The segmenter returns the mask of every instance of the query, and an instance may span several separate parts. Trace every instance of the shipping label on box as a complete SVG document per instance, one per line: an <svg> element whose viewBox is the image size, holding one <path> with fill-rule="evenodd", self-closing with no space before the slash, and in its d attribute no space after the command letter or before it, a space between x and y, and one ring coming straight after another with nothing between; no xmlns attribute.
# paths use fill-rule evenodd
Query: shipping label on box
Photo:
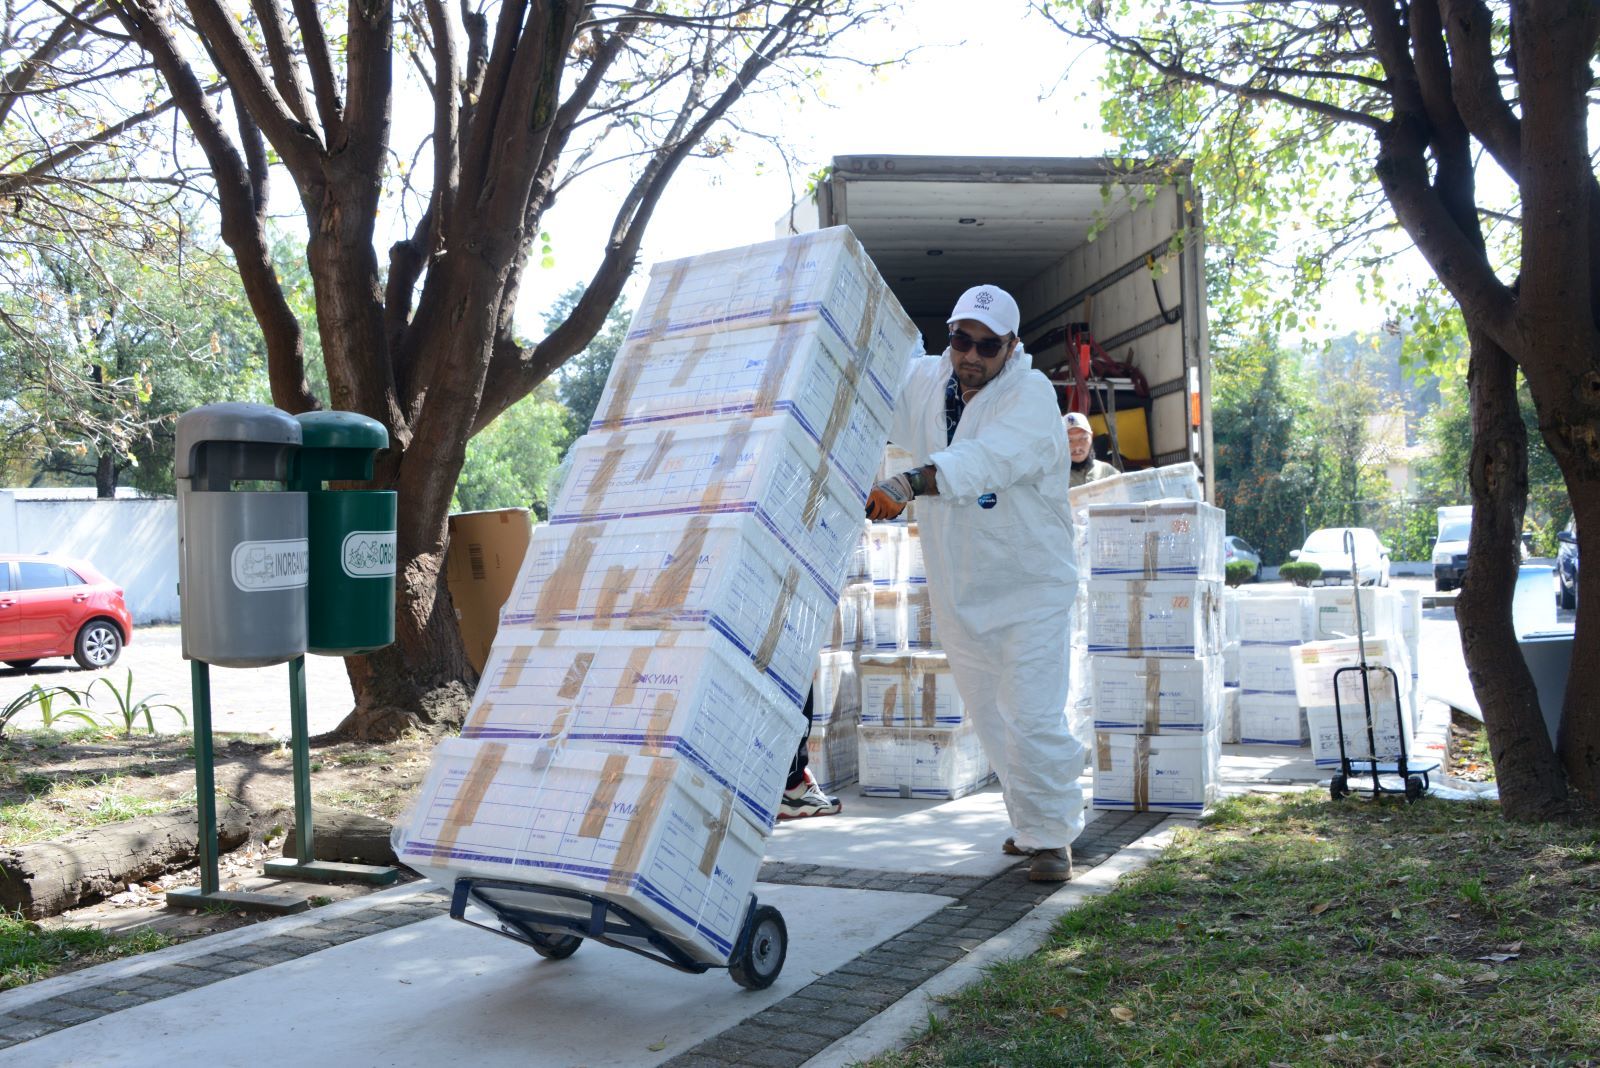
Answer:
<svg viewBox="0 0 1600 1068"><path fill-rule="evenodd" d="M806 723L800 711L722 637L709 632L549 630L508 630L493 648L462 731L462 738L529 742L571 743L587 749L655 757L675 754L694 763L724 787L734 791L747 818L764 830L772 826L783 784Z"/></svg>
<svg viewBox="0 0 1600 1068"><path fill-rule="evenodd" d="M762 837L748 821L734 817L735 799L690 762L581 750L569 745L559 749L450 738L439 745L411 812L404 818L395 835L399 859L448 889L458 875L485 877L583 891L628 907L701 961L726 962L739 935L762 855ZM588 916L586 904L551 898L552 906Z"/></svg>
<svg viewBox="0 0 1600 1068"><path fill-rule="evenodd" d="M1352 587L1317 587L1312 590L1316 621L1315 640L1327 640L1356 637L1357 589ZM1364 587L1359 590L1362 633L1370 638L1402 635L1403 602L1396 591L1380 587Z"/></svg>
<svg viewBox="0 0 1600 1068"><path fill-rule="evenodd" d="M874 406L856 368L815 322L679 340L628 342L618 353L589 430L598 433L781 415L791 415L850 485L860 501L865 499L887 435L888 413Z"/></svg>
<svg viewBox="0 0 1600 1068"><path fill-rule="evenodd" d="M1129 578L1149 580L1180 577L1219 582L1223 577L1224 511L1203 503L1188 501L1166 501L1141 504L1092 506L1087 509L1090 578Z"/></svg>
<svg viewBox="0 0 1600 1068"><path fill-rule="evenodd" d="M1264 744L1294 746L1304 746L1307 739L1304 710L1294 697L1275 694L1241 693L1239 700L1239 741L1244 744Z"/></svg>
<svg viewBox="0 0 1600 1068"><path fill-rule="evenodd" d="M850 486L821 455L816 445L790 416L585 435L572 446L570 471L551 507L550 522L559 524L657 516L750 513L833 589L838 590L859 540L862 502Z"/></svg>
<svg viewBox="0 0 1600 1068"><path fill-rule="evenodd" d="M1087 607L1085 625L1088 651L1096 654L1185 657L1203 656L1221 653L1221 583L1171 580L1153 582L1092 579L1087 584Z"/></svg>
<svg viewBox="0 0 1600 1068"><path fill-rule="evenodd" d="M1152 735L1097 732L1095 736L1095 756L1093 780L1093 807L1099 809L1200 814L1218 797L1220 748L1217 729L1196 734Z"/></svg>
<svg viewBox="0 0 1600 1068"><path fill-rule="evenodd" d="M1081 516L1088 507L1099 504L1134 504L1162 500L1180 499L1203 502L1204 496L1196 464L1186 463L1149 468L1097 480L1069 490L1069 503L1074 513Z"/></svg>
<svg viewBox="0 0 1600 1068"><path fill-rule="evenodd" d="M1238 683L1245 693L1269 693L1293 697L1296 693L1293 653L1294 647L1286 646L1245 644L1239 648Z"/></svg>
<svg viewBox="0 0 1600 1068"><path fill-rule="evenodd" d="M847 652L824 652L818 656L818 665L812 682L813 712L812 725L832 723L838 721L854 723L859 719L862 699L861 683L854 656Z"/></svg>
<svg viewBox="0 0 1600 1068"><path fill-rule="evenodd" d="M807 766L823 791L832 792L858 780L858 739L857 724L840 720L824 725L814 726L807 740L808 754Z"/></svg>
<svg viewBox="0 0 1600 1068"><path fill-rule="evenodd" d="M1364 645L1366 663L1373 668L1390 668L1403 680L1410 676L1411 667L1403 639L1391 636L1368 638L1361 642L1354 638L1313 642L1296 648L1293 652L1296 695L1301 704L1308 707L1333 705L1335 701L1334 681L1337 671L1360 666ZM1351 671L1340 679L1352 679L1354 683L1341 681L1341 685L1360 685L1358 672Z"/></svg>
<svg viewBox="0 0 1600 1068"><path fill-rule="evenodd" d="M1215 728L1221 710L1222 668L1220 656L1193 658L1135 658L1097 655L1089 658L1095 730L1122 733L1162 734L1176 732L1201 732Z"/></svg>
<svg viewBox="0 0 1600 1068"><path fill-rule="evenodd" d="M859 779L863 795L908 798L956 799L987 786L994 777L974 728L969 725L949 729L887 728L862 725L859 729Z"/></svg>
<svg viewBox="0 0 1600 1068"><path fill-rule="evenodd" d="M519 578L502 616L501 632L509 628L560 629L715 630L731 641L799 707L837 602L818 578L784 549L759 522L747 516L693 516L618 520L593 524L545 525L536 530Z"/></svg>
<svg viewBox="0 0 1600 1068"><path fill-rule="evenodd" d="M1370 744L1365 707L1359 700L1338 710L1331 708L1310 708L1306 711L1314 764L1321 767L1340 766L1339 725L1341 711L1346 758L1353 761L1372 761L1374 746L1378 762L1396 762L1404 754L1413 754L1409 713L1404 711L1399 702L1405 699L1390 691L1386 694L1374 692L1372 707L1372 734Z"/></svg>
<svg viewBox="0 0 1600 1068"><path fill-rule="evenodd" d="M766 242L653 264L649 283L628 331L628 341L670 339L721 332L765 324L814 323L860 367L885 424L913 348L920 350L920 334L848 227L839 226ZM874 472L882 455L882 441L872 457Z"/></svg>
<svg viewBox="0 0 1600 1068"><path fill-rule="evenodd" d="M941 654L903 654L862 656L857 667L862 686L861 723L871 726L925 727L951 727L966 722L965 708L945 656Z"/></svg>
<svg viewBox="0 0 1600 1068"><path fill-rule="evenodd" d="M1314 609L1310 590L1303 589L1272 595L1252 594L1239 597L1237 604L1238 620L1238 639L1241 643L1291 646L1314 640Z"/></svg>

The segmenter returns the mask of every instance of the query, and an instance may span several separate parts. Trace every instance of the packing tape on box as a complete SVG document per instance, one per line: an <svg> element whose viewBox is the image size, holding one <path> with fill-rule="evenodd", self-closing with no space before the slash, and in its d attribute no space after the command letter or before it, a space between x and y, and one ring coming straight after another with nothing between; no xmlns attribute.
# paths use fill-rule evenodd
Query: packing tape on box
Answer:
<svg viewBox="0 0 1600 1068"><path fill-rule="evenodd" d="M680 365L671 382L672 388L680 388L688 383L705 355L710 349L714 335L703 334L696 337L687 356Z"/></svg>
<svg viewBox="0 0 1600 1068"><path fill-rule="evenodd" d="M617 613L617 605L622 595L631 588L638 572L638 567L625 567L621 565L611 565L606 570L601 580L600 588L597 594L594 615L594 624L597 629L607 629Z"/></svg>
<svg viewBox="0 0 1600 1068"><path fill-rule="evenodd" d="M690 263L681 261L669 270L667 283L656 305L649 328L651 339L662 338L670 327L672 308L689 272Z"/></svg>
<svg viewBox="0 0 1600 1068"><path fill-rule="evenodd" d="M596 787L587 804L576 835L585 838L600 838L626 771L627 756L620 754L610 754L605 759ZM635 809L637 814L643 809Z"/></svg>
<svg viewBox="0 0 1600 1068"><path fill-rule="evenodd" d="M561 559L542 585L536 600L533 616L534 625L540 627L557 625L562 614L575 612L581 591L582 583L594 554L599 539L606 530L606 523L586 523L572 528Z"/></svg>
<svg viewBox="0 0 1600 1068"><path fill-rule="evenodd" d="M706 820L705 824L709 832L698 868L702 876L710 877L714 871L716 861L729 828L732 815L733 793L724 789L721 809L716 817Z"/></svg>
<svg viewBox="0 0 1600 1068"><path fill-rule="evenodd" d="M1111 735L1106 732L1096 732L1096 758L1097 770L1108 773L1114 769L1114 764L1111 743Z"/></svg>
<svg viewBox="0 0 1600 1068"><path fill-rule="evenodd" d="M1127 645L1130 652L1143 649L1143 604L1148 589L1144 581L1135 581L1127 583L1128 628Z"/></svg>
<svg viewBox="0 0 1600 1068"><path fill-rule="evenodd" d="M786 318L792 311L792 296L795 290L795 280L814 240L812 234L804 234L791 239L780 267L778 277L784 280L775 296L770 312L772 319L779 320Z"/></svg>
<svg viewBox="0 0 1600 1068"><path fill-rule="evenodd" d="M521 682L523 673L526 669L531 652L529 648L524 646L516 646L508 653L505 667L495 685L495 689L506 690L514 690ZM477 704L462 729L462 736L470 736L486 722L492 713L494 705L492 701L485 699Z"/></svg>
<svg viewBox="0 0 1600 1068"><path fill-rule="evenodd" d="M1145 673L1145 691L1144 696L1145 710L1145 734L1159 734L1160 720L1161 659L1148 657L1143 662Z"/></svg>
<svg viewBox="0 0 1600 1068"><path fill-rule="evenodd" d="M608 446L597 469L591 479L582 506L584 515L594 515L627 451L621 443L625 433L620 431L610 436Z"/></svg>
<svg viewBox="0 0 1600 1068"><path fill-rule="evenodd" d="M662 801L674 775L675 761L657 759L651 761L651 765L631 819L620 843L607 884L608 889L619 891L627 889L637 874L644 847L656 821L664 807Z"/></svg>
<svg viewBox="0 0 1600 1068"><path fill-rule="evenodd" d="M471 824L488 790L493 783L505 758L507 747L504 743L482 743L468 770L446 816L440 832L435 840L434 851L436 856L447 856L453 851L461 830Z"/></svg>
<svg viewBox="0 0 1600 1068"><path fill-rule="evenodd" d="M647 362L646 355L650 345L645 342L631 342L624 344L616 357L608 385L610 392L610 401L602 418L594 428L600 430L620 430L626 417L628 407Z"/></svg>
<svg viewBox="0 0 1600 1068"><path fill-rule="evenodd" d="M1159 575L1161 536L1160 530L1152 528L1146 531L1143 540L1143 559L1142 563L1144 578L1148 580L1156 579Z"/></svg>
<svg viewBox="0 0 1600 1068"><path fill-rule="evenodd" d="M918 673L922 696L921 703L921 716L922 726L930 728L937 726L938 686L937 682L938 672L931 668L924 668Z"/></svg>
<svg viewBox="0 0 1600 1068"><path fill-rule="evenodd" d="M710 516L694 515L687 520L684 532L669 564L660 570L650 588L642 594L626 617L625 625L634 629L654 629L672 617L685 603L692 588L693 577L710 528Z"/></svg>
<svg viewBox="0 0 1600 1068"><path fill-rule="evenodd" d="M645 463L634 479L635 483L646 483L655 476L661 464L669 453L675 439L675 431L670 427L658 432L655 445Z"/></svg>
<svg viewBox="0 0 1600 1068"><path fill-rule="evenodd" d="M858 361L865 363L881 307L883 295L886 287L882 279L869 273L867 277L868 285L867 303L854 342L854 354Z"/></svg>
<svg viewBox="0 0 1600 1068"><path fill-rule="evenodd" d="M786 570L779 594L775 601L767 629L751 657L753 663L759 671L765 672L769 667L782 633L784 623L799 580L799 570L791 565Z"/></svg>
<svg viewBox="0 0 1600 1068"><path fill-rule="evenodd" d="M635 701L637 694L637 685L653 651L650 647L642 646L631 650L610 701L611 708L621 708L630 707Z"/></svg>
<svg viewBox="0 0 1600 1068"><path fill-rule="evenodd" d="M931 608L930 593L927 586L912 586L906 591L907 613L907 642L925 647L931 647L933 643L933 624ZM916 622L915 634L911 633L913 617Z"/></svg>
<svg viewBox="0 0 1600 1068"><path fill-rule="evenodd" d="M1150 738L1144 735L1138 735L1133 737L1133 811L1142 812L1149 810Z"/></svg>
<svg viewBox="0 0 1600 1068"><path fill-rule="evenodd" d="M798 349L802 334L802 327L793 323L787 323L780 327L777 341L767 356L757 388L751 415L755 417L769 416L774 413L788 368Z"/></svg>
<svg viewBox="0 0 1600 1068"><path fill-rule="evenodd" d="M670 751L667 742L668 733L677 708L677 694L669 691L657 694L650 718L646 725L644 742L641 748L643 754L649 756L660 756Z"/></svg>

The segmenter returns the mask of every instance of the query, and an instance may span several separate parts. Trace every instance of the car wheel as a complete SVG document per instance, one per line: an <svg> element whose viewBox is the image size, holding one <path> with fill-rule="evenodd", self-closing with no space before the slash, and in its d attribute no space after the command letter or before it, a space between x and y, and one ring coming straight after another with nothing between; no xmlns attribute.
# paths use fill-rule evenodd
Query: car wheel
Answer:
<svg viewBox="0 0 1600 1068"><path fill-rule="evenodd" d="M37 663L37 659L24 659L20 660L8 660L4 662L7 666L19 671L27 670Z"/></svg>
<svg viewBox="0 0 1600 1068"><path fill-rule="evenodd" d="M1436 592L1448 592L1453 588L1451 583L1447 580L1443 579L1436 579Z"/></svg>
<svg viewBox="0 0 1600 1068"><path fill-rule="evenodd" d="M1560 608L1570 610L1576 608L1576 588L1561 582L1558 586L1557 600Z"/></svg>
<svg viewBox="0 0 1600 1068"><path fill-rule="evenodd" d="M79 666L87 670L96 670L106 668L114 664L120 654L122 643L121 634L115 625L105 620L93 620L79 631L75 644L74 658Z"/></svg>

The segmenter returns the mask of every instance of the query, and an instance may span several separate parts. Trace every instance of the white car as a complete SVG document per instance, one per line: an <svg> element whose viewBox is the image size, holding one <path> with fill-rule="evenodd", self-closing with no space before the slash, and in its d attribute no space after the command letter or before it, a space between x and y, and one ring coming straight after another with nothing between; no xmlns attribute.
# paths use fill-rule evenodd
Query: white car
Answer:
<svg viewBox="0 0 1600 1068"><path fill-rule="evenodd" d="M1317 563L1322 569L1318 582L1325 584L1343 584L1351 582L1351 551L1346 545L1347 533L1353 541L1355 564L1360 585L1388 586L1390 578L1390 550L1380 540L1376 532L1369 528L1320 528L1311 533L1301 549L1288 554L1296 561Z"/></svg>

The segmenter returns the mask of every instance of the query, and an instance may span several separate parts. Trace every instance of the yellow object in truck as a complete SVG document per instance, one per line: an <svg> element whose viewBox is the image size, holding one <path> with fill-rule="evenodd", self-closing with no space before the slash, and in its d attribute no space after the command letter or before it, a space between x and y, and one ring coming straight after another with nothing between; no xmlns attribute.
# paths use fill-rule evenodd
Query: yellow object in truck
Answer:
<svg viewBox="0 0 1600 1068"><path fill-rule="evenodd" d="M1132 407L1117 411L1117 442L1119 451L1124 460L1141 461L1151 461L1152 454L1146 413L1144 407ZM1093 433L1098 437L1109 433L1107 421L1104 414L1095 414L1088 417Z"/></svg>

